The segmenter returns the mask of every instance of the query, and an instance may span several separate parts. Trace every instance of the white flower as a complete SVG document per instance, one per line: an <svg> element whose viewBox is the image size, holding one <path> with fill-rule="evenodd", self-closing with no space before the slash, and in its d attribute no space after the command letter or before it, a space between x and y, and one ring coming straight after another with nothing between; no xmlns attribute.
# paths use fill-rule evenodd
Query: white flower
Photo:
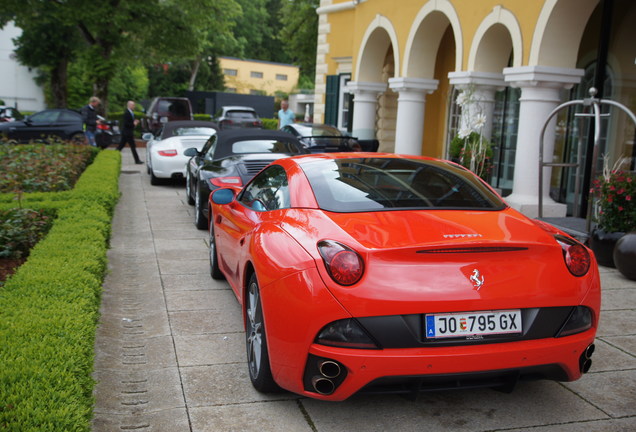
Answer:
<svg viewBox="0 0 636 432"><path fill-rule="evenodd" d="M465 91L461 91L457 97L456 101L457 105L462 106L463 106L468 103L469 103L469 96Z"/></svg>
<svg viewBox="0 0 636 432"><path fill-rule="evenodd" d="M473 129L477 131L481 130L484 126L486 122L486 117L485 115L480 113L475 116L473 124Z"/></svg>
<svg viewBox="0 0 636 432"><path fill-rule="evenodd" d="M463 126L458 132L458 137L462 139L467 138L472 132L472 131L469 127Z"/></svg>

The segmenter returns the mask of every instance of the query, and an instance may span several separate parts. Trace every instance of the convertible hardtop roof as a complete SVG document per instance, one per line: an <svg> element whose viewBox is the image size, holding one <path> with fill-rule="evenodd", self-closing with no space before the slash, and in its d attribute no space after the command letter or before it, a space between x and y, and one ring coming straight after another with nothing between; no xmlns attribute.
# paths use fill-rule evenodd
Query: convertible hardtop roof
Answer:
<svg viewBox="0 0 636 432"><path fill-rule="evenodd" d="M232 150L232 144L239 141L260 140L273 140L293 143L299 150L299 154L307 153L301 143L291 134L286 132L276 130L260 129L244 128L242 129L229 129L217 131L217 148L215 152L215 158L221 158L233 155Z"/></svg>
<svg viewBox="0 0 636 432"><path fill-rule="evenodd" d="M172 136L175 130L179 128L186 127L209 127L214 129L218 131L219 129L217 123L208 121L192 120L180 120L176 121L170 121L164 124L163 131L163 136Z"/></svg>

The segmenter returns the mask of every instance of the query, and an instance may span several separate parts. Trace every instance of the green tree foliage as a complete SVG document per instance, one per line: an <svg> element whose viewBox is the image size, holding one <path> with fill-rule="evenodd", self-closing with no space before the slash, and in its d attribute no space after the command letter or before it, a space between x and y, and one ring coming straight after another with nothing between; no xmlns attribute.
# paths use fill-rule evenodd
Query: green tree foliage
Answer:
<svg viewBox="0 0 636 432"><path fill-rule="evenodd" d="M301 69L301 76L313 79L315 71L317 40L318 17L315 11L319 5L319 0L291 0L283 2L280 12L280 18L282 26L278 37L284 50L288 55L293 63L299 65Z"/></svg>

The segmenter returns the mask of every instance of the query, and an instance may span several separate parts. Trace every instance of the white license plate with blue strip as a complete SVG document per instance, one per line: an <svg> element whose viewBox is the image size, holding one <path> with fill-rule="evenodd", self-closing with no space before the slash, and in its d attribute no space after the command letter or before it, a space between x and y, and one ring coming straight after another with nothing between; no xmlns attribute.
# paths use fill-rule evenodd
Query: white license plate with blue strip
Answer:
<svg viewBox="0 0 636 432"><path fill-rule="evenodd" d="M511 310L487 311L473 312L430 314L425 315L425 333L427 339L433 339L468 336L480 336L504 334L517 334L522 332L521 312L518 310Z"/></svg>

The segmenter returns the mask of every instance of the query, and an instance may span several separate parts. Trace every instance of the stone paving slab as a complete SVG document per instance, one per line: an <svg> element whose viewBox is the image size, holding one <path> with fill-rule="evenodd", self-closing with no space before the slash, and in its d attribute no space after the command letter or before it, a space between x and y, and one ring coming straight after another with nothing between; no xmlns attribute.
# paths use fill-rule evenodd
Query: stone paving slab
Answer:
<svg viewBox="0 0 636 432"><path fill-rule="evenodd" d="M277 432L285 431L290 432L310 432L314 430L307 422L299 408L298 403L292 400L278 401L258 402L246 404L216 406L196 407L191 409L192 425L192 430L198 432L208 432L225 431L240 432L244 431Z"/></svg>
<svg viewBox="0 0 636 432"><path fill-rule="evenodd" d="M602 312L592 370L580 380L572 383L541 382L522 382L511 395L487 389L424 393L415 400L389 395L355 395L345 402L329 403L302 397L287 392L265 395L253 390L248 376L241 309L227 282L211 280L207 252L207 232L194 227L193 207L187 204L183 181L152 187L144 166L134 165L129 151L125 149L120 185L122 196L115 213L109 260L109 270L102 297L102 324L98 330L95 351L96 402L93 425L94 431L277 431L321 432L338 431L439 431L628 432L636 431L636 282L627 280L614 269L600 267L603 291Z"/></svg>

